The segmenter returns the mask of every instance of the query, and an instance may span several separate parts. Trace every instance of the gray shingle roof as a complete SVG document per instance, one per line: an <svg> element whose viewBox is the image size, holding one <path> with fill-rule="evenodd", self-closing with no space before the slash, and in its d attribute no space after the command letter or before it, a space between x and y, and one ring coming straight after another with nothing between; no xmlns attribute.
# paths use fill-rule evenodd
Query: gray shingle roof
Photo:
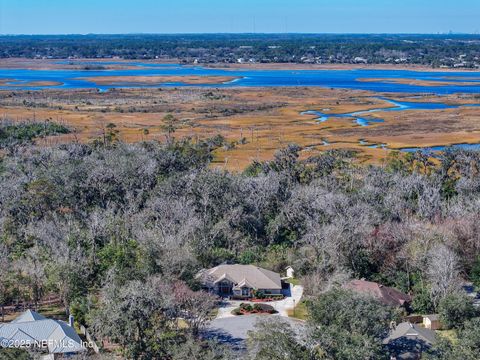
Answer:
<svg viewBox="0 0 480 360"><path fill-rule="evenodd" d="M282 289L281 279L279 274L272 271L257 267L253 265L245 265L236 264L232 265L220 265L214 268L202 272L197 276L207 282L215 283L222 279L227 279L234 283L234 285L241 284L248 284L255 289L266 289L273 290Z"/></svg>
<svg viewBox="0 0 480 360"><path fill-rule="evenodd" d="M421 327L415 324L413 324L406 322L404 322L399 324L383 342L385 345L393 341L403 338L414 340L422 341L430 345L436 342L436 335L434 331Z"/></svg>
<svg viewBox="0 0 480 360"><path fill-rule="evenodd" d="M45 346L50 353L75 353L85 351L85 349L80 338L73 328L64 322L47 318L33 311L28 310L10 323L0 324L0 340L3 339L3 347L6 340L13 340L24 344L29 343L33 345L37 342Z"/></svg>

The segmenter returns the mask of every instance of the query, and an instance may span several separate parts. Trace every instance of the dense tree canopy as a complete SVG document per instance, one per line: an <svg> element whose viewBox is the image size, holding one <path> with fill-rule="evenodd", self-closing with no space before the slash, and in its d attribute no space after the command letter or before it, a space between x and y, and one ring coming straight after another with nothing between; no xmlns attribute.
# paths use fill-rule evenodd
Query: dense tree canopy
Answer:
<svg viewBox="0 0 480 360"><path fill-rule="evenodd" d="M477 277L480 246L478 205L480 200L480 153L450 150L439 156L438 163L428 161L420 154L405 156L394 154L381 167L357 164L354 153L347 151L331 151L300 161L301 148L293 145L278 152L272 161L252 164L244 173L233 173L209 167L217 140L124 144L113 138L90 145L70 144L53 147L11 146L2 155L0 166L0 300L6 305L25 300L33 304L48 293L59 294L67 310L97 329L98 337L107 337L120 344L131 357L147 357L155 351L168 351L167 358L180 351L179 343L197 347L196 333L205 323L209 309L198 309L198 303L211 304L210 300L201 297L195 275L198 270L225 262L253 263L279 272L291 264L303 279L307 296L312 299L311 314L319 332L313 337L330 358L350 358L355 351L364 351L365 358L374 358L379 350L378 340L384 333L392 315L379 305L340 292L318 297L351 277L375 280L418 296L413 311L436 310L458 291L462 277ZM180 314L188 323L189 332L176 328L171 322ZM334 346L327 338L339 333L344 341ZM310 354L300 342L293 350L309 358ZM104 316L121 310L127 315L123 319ZM177 290L168 296L160 290L163 285ZM207 343L205 356L218 356ZM358 315L347 319L342 314L348 310ZM170 345L161 349L153 345L165 342ZM131 339L144 339L131 348ZM280 333L286 344L294 340Z"/></svg>
<svg viewBox="0 0 480 360"><path fill-rule="evenodd" d="M382 341L388 334L391 324L397 320L397 315L394 309L381 304L373 298L340 289L333 289L309 302L309 319L306 326L297 324L297 329L285 322L273 322L273 324L261 324L257 327L256 332L250 334L249 342L251 355L255 360L272 359L324 359L328 360L381 359L388 359L388 353L382 345Z"/></svg>
<svg viewBox="0 0 480 360"><path fill-rule="evenodd" d="M270 63L364 63L423 64L437 67L441 65L452 66L459 63L466 67L474 67L478 62L478 35L459 34L437 35L405 34L371 35L365 34L165 34L98 35L86 35L0 36L0 57L57 58L105 58L120 57L128 59L145 59L174 58L186 62L192 62L196 59L206 63L235 63L239 60ZM86 70L99 70L104 69L101 64L84 65Z"/></svg>

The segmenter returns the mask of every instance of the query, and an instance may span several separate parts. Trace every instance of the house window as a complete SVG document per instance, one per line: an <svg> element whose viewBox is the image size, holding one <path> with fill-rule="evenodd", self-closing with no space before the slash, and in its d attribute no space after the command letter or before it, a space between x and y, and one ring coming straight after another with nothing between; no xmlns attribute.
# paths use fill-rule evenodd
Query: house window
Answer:
<svg viewBox="0 0 480 360"><path fill-rule="evenodd" d="M250 289L248 288L242 288L242 296L249 296L250 294Z"/></svg>

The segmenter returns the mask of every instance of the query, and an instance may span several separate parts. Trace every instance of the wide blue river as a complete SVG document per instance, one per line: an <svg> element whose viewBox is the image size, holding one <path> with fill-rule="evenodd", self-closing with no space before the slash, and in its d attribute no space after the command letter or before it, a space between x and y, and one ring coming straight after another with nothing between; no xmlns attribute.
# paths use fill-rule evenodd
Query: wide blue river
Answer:
<svg viewBox="0 0 480 360"><path fill-rule="evenodd" d="M122 65L132 65L134 69L122 70L39 70L13 69L0 69L0 79L8 79L8 83L2 83L1 89L22 89L37 90L45 87L31 86L31 82L44 81L54 81L62 84L58 86L48 86L48 88L69 89L96 88L100 90L107 90L111 88L138 87L156 87L160 85L146 85L118 84L110 86L98 85L93 82L79 78L105 76L176 76L185 75L208 76L214 75L239 77L233 82L210 85L199 85L213 87L256 87L289 86L315 86L319 87L353 89L368 90L378 92L407 93L433 93L437 94L464 93L480 93L480 72L427 72L392 70L244 70L226 70L168 64L152 64L137 62L132 62ZM438 86L420 86L385 82L381 81L368 82L358 81L363 78L390 79L404 79L434 81L442 81ZM189 86L181 83L166 83L161 86ZM101 64L116 64L113 62Z"/></svg>

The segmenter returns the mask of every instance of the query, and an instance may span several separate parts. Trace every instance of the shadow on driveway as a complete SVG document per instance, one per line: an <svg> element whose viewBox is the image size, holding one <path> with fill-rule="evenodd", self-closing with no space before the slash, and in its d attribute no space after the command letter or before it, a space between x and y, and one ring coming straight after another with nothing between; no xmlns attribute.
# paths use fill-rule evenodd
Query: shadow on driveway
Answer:
<svg viewBox="0 0 480 360"><path fill-rule="evenodd" d="M219 343L229 345L232 350L241 352L246 351L246 343L245 339L235 337L231 334L221 329L217 328L208 328L202 332L202 337L206 339L213 340Z"/></svg>
<svg viewBox="0 0 480 360"><path fill-rule="evenodd" d="M260 321L271 321L276 318L277 319L288 322L296 328L302 327L302 322L295 319L283 317L279 315L265 315L255 314L251 315L236 316L225 318L218 318L212 321L206 329L202 332L202 336L207 339L215 340L228 345L234 350L239 351L246 351L246 340L248 337L248 332L255 330L255 324Z"/></svg>

